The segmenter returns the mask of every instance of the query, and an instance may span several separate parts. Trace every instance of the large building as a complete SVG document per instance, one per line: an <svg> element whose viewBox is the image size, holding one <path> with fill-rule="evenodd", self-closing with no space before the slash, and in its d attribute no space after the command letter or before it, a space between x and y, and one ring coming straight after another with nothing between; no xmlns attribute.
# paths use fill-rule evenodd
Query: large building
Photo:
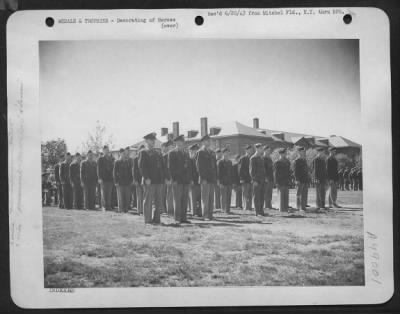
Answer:
<svg viewBox="0 0 400 314"><path fill-rule="evenodd" d="M230 121L218 124L208 127L208 119L204 117L200 119L199 128L190 129L184 132L187 145L199 143L202 136L206 134L210 135L213 148L220 148L229 147L232 154L243 154L245 145L258 143L267 144L274 149L282 147L291 148L296 145L302 146L307 148L324 147L336 147L338 153L343 153L352 159L360 155L361 151L361 145L341 136L336 135L332 135L328 137L266 129L260 127L258 118L253 118L253 125L249 126L236 121ZM158 136L157 147L162 142L166 141L175 137L176 135L181 134L179 122L172 123L172 132L169 132L168 127L162 127ZM139 141L131 146L133 150L137 149L143 142Z"/></svg>

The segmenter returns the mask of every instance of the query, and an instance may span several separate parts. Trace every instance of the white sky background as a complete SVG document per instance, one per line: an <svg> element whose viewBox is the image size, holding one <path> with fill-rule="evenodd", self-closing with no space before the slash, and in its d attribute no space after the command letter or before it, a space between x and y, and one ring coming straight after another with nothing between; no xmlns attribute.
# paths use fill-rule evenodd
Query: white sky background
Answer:
<svg viewBox="0 0 400 314"><path fill-rule="evenodd" d="M361 119L358 40L257 40L107 41L56 41L40 43L40 97L42 140L64 138L72 153L87 139L87 133L93 131L97 120L101 121L114 136L116 148L133 144L145 134L154 131L159 134L161 127L168 127L172 132L172 122L180 121L180 130L200 129L200 117L207 116L209 126L222 122L235 120L250 126L254 117L260 118L260 127L324 136L341 135L359 143L361 139L360 123Z"/></svg>

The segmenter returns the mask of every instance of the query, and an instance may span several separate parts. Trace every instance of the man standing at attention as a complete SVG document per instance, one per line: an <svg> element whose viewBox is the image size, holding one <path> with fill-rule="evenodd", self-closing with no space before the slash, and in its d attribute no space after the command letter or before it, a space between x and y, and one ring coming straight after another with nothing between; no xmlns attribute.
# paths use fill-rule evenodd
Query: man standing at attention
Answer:
<svg viewBox="0 0 400 314"><path fill-rule="evenodd" d="M233 166L231 160L229 160L229 152L230 152L228 148L225 148L222 150L223 156L217 163L217 174L218 184L220 188L221 205L224 212L228 214L230 213L231 203L232 188L233 178Z"/></svg>
<svg viewBox="0 0 400 314"><path fill-rule="evenodd" d="M238 208L243 209L242 204L242 187L240 183L239 171L238 168L240 157L240 155L236 155L235 158L235 160L233 166L233 188L235 192L235 208Z"/></svg>
<svg viewBox="0 0 400 314"><path fill-rule="evenodd" d="M168 157L168 167L172 182L172 189L174 209L174 213L175 223L187 223L187 213L189 186L192 182L192 177L190 169L190 158L188 154L184 149L184 136L180 135L173 139L176 145L175 149L170 151Z"/></svg>
<svg viewBox="0 0 400 314"><path fill-rule="evenodd" d="M101 206L103 211L112 209L112 200L111 202L113 183L113 160L109 150L108 146L103 146L103 156L99 157L97 164L97 173L100 185L101 191Z"/></svg>
<svg viewBox="0 0 400 314"><path fill-rule="evenodd" d="M144 145L140 145L139 149L138 150L138 154L134 157L133 162L132 174L133 178L133 183L136 187L136 193L137 207L138 213L139 215L143 214L143 192L142 177L139 168L139 163L138 165L140 151L146 147Z"/></svg>
<svg viewBox="0 0 400 314"><path fill-rule="evenodd" d="M83 189L84 201L84 208L87 210L95 210L96 187L98 179L97 176L97 166L95 160L94 162L94 157L93 153L90 149L87 154L86 160L82 161L80 167L80 173L81 181Z"/></svg>
<svg viewBox="0 0 400 314"><path fill-rule="evenodd" d="M163 197L162 208L161 212L166 213L173 218L174 214L173 193L172 191L171 180L170 174L168 166L168 156L173 144L169 139L167 142L162 143L161 148L161 152L163 157L165 168L165 174L167 182L164 186L163 189Z"/></svg>
<svg viewBox="0 0 400 314"><path fill-rule="evenodd" d="M325 155L324 148L318 146L317 151L317 155L313 162L313 175L315 180L316 186L316 205L317 209L325 209L326 184L327 180L327 169L325 159Z"/></svg>
<svg viewBox="0 0 400 314"><path fill-rule="evenodd" d="M217 183L215 186L215 195L214 197L215 209L220 209L221 207L221 198L220 187ZM223 157L223 155L221 149L216 149L215 152L216 160L217 165L220 159L221 161Z"/></svg>
<svg viewBox="0 0 400 314"><path fill-rule="evenodd" d="M264 216L263 203L264 198L263 197L265 178L266 180L265 171L265 165L264 160L262 156L263 152L263 145L259 143L255 145L256 151L254 155L250 159L250 164L249 169L252 183L253 193L253 201L255 209L255 215L257 216L259 215Z"/></svg>
<svg viewBox="0 0 400 314"><path fill-rule="evenodd" d="M304 147L298 147L299 156L295 159L294 164L294 173L297 186L296 198L297 202L297 209L305 211L306 210L308 195L308 187L310 180L309 176L309 172L306 157L306 152Z"/></svg>
<svg viewBox="0 0 400 314"><path fill-rule="evenodd" d="M76 209L82 209L83 207L83 193L81 183L80 173L80 169L81 157L79 153L77 153L76 152L74 161L71 163L69 169L71 185L72 185L73 203L73 208Z"/></svg>
<svg viewBox="0 0 400 314"><path fill-rule="evenodd" d="M119 159L115 161L114 165L113 174L114 183L116 187L118 204L118 212L122 212L124 213L128 212L129 204L130 204L131 186L133 180L132 175L132 166L131 162L129 158L129 148L125 149L120 148L120 154Z"/></svg>
<svg viewBox="0 0 400 314"><path fill-rule="evenodd" d="M245 149L245 155L240 158L238 167L239 173L240 182L242 186L242 191L243 195L242 200L244 208L244 210L251 210L252 204L252 196L251 179L249 170L250 160L251 154L252 156L253 149L251 145L247 145Z"/></svg>
<svg viewBox="0 0 400 314"><path fill-rule="evenodd" d="M69 169L71 161L71 154L68 152L65 159L60 165L60 179L62 186L63 196L63 200L65 209L72 209L72 189L70 179Z"/></svg>
<svg viewBox="0 0 400 314"><path fill-rule="evenodd" d="M193 182L190 187L190 199L193 215L194 216L200 217L202 216L201 211L201 195L199 181L199 177L196 165L197 152L199 148L198 144L194 144L189 147L190 159L190 166L191 170L190 170L192 177L191 181Z"/></svg>
<svg viewBox="0 0 400 314"><path fill-rule="evenodd" d="M280 155L279 159L274 163L274 173L275 181L277 188L279 192L280 199L280 203L279 210L282 212L287 212L289 209L289 193L290 171L290 163L287 157L286 148L280 148L278 151Z"/></svg>
<svg viewBox="0 0 400 314"><path fill-rule="evenodd" d="M330 146L329 151L329 156L327 159L327 177L329 185L329 193L328 197L329 203L329 208L339 208L341 207L337 205L337 195L339 178L338 167L338 162L335 156L336 156L336 148Z"/></svg>
<svg viewBox="0 0 400 314"><path fill-rule="evenodd" d="M214 191L216 180L216 160L215 155L210 148L210 138L207 134L201 138L202 148L198 151L198 155L196 164L199 175L199 181L201 185L201 194L202 212L202 216L207 220L212 220L213 218Z"/></svg>
<svg viewBox="0 0 400 314"><path fill-rule="evenodd" d="M62 160L55 165L54 171L56 184L57 190L58 206L60 209L64 208L64 203L62 190L62 186L60 178L60 166L62 162ZM60 159L64 159L64 156L60 156Z"/></svg>
<svg viewBox="0 0 400 314"><path fill-rule="evenodd" d="M163 185L167 183L165 166L162 154L157 150L155 148L156 133L151 133L144 136L146 143L146 147L147 148L140 150L138 164L143 179L144 193L143 197L144 223L160 224L160 213L162 206Z"/></svg>
<svg viewBox="0 0 400 314"><path fill-rule="evenodd" d="M273 209L272 204L272 197L274 184L273 167L273 163L271 157L270 158L271 153L271 149L268 145L264 145L264 153L263 157L265 169L265 180L263 197L264 203L264 207L267 209Z"/></svg>

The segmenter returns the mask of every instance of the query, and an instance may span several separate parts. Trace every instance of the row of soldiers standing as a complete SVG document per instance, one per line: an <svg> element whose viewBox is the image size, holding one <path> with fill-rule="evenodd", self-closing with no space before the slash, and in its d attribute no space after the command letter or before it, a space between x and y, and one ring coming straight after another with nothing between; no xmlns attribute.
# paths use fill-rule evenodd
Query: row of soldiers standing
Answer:
<svg viewBox="0 0 400 314"><path fill-rule="evenodd" d="M214 208L222 208L226 213L230 212L232 189L236 192L236 207L242 207L246 210L251 210L254 203L255 214L264 216L264 208L272 210L272 193L275 185L278 189L280 200L279 210L289 211L289 190L292 165L297 187L297 210L305 210L307 205L308 190L311 180L303 146L297 148L299 156L291 166L284 148L279 150L280 158L273 164L271 157L271 148L267 145L255 144L255 154L253 145L248 145L244 157L237 156L235 165L229 158L229 148L215 152L211 150L211 142L208 135L201 138L201 148L196 144L189 147L189 154L184 148L184 136L174 138L175 148L173 149L170 141L162 144L161 152L155 149L155 132L145 136L146 146L139 147L139 154L132 160L129 156L129 149L121 149L119 159L114 161L107 146L103 147L103 154L96 163L93 153L89 150L86 160L80 161L80 155L76 154L74 162L68 152L65 161L55 166L55 175L65 208L81 208L82 195L85 209L94 209L95 205L96 185L100 186L101 204L102 210L112 210L112 185L116 187L119 211L127 212L130 204L133 183L135 187L138 212L144 215L145 223L160 223L160 213L165 212L174 217L177 224L188 222L186 214L189 205L194 215L212 220ZM318 155L313 162L313 177L316 187L318 209L325 208L325 192L329 186L329 207L339 207L336 202L339 177L337 161L335 157L336 150L331 147L329 158L325 160L324 148L317 148Z"/></svg>

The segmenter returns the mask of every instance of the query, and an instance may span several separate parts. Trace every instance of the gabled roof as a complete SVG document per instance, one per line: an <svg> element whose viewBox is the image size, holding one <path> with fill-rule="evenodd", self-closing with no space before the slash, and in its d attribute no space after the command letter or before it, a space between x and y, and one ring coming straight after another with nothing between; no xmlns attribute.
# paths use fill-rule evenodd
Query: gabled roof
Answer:
<svg viewBox="0 0 400 314"><path fill-rule="evenodd" d="M350 147L361 148L361 145L346 138L341 136L331 136L329 139L329 141L330 145L334 147L341 148Z"/></svg>

